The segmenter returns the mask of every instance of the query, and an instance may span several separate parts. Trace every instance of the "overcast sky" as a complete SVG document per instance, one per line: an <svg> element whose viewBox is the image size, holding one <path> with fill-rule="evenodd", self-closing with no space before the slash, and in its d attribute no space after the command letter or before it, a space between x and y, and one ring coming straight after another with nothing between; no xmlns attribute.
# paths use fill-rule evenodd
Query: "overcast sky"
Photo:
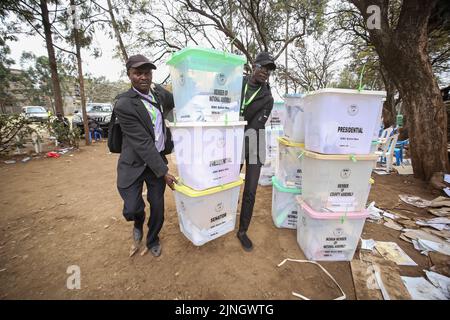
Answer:
<svg viewBox="0 0 450 320"><path fill-rule="evenodd" d="M116 58L113 58L113 52L115 43L115 39L109 39L105 34L96 34L94 38L94 45L102 49L102 56L98 58L94 58L87 52L83 50L82 52L83 66L83 72L88 72L97 77L104 76L108 79L113 81L121 79L126 80L126 76L123 74L124 68L122 61ZM45 46L45 42L40 36L28 37L20 35L18 41L10 41L8 44L11 49L11 55L16 63L14 67L20 69L20 57L23 51L30 51L39 56L43 55L47 57L47 51Z"/></svg>

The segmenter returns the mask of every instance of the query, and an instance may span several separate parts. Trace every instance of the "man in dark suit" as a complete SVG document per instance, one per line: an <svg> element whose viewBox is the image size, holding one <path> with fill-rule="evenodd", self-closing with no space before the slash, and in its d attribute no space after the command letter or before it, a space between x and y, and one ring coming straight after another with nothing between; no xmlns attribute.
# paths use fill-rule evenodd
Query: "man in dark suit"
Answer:
<svg viewBox="0 0 450 320"><path fill-rule="evenodd" d="M256 57L253 66L253 71L250 76L245 77L243 83L241 99L241 115L247 123L245 128L244 149L246 168L245 179L245 183L240 214L240 220L239 229L237 236L244 250L249 251L253 250L253 245L247 234L253 211L258 183L262 166L265 162L265 124L272 110L274 102L268 81L270 74L276 67L273 56L266 52L261 52Z"/></svg>
<svg viewBox="0 0 450 320"><path fill-rule="evenodd" d="M161 244L158 236L164 221L164 194L166 184L173 189L176 180L168 171L166 155L173 151L173 143L169 130L165 125L162 98L151 88L152 80L152 70L156 69L155 65L142 55L133 55L126 62L127 73L132 86L128 91L118 95L114 108L122 131L122 148L117 169L117 184L118 190L124 202L123 215L127 221L134 221L133 234L134 243L130 256L138 250L143 237L143 227L145 220L145 204L142 197L143 183L147 184L147 199L150 204L150 216L148 222L148 231L146 241L146 248L141 254L145 254L148 250L155 256L159 256L161 252Z"/></svg>

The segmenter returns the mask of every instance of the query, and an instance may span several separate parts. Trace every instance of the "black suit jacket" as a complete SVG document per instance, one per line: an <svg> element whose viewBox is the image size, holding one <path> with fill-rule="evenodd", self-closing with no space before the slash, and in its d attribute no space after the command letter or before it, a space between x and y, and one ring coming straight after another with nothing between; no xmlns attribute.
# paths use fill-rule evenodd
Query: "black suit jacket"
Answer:
<svg viewBox="0 0 450 320"><path fill-rule="evenodd" d="M274 100L271 91L270 87L267 83L262 85L261 89L250 104L246 106L243 113L244 119L247 123L245 130L252 129L256 132L257 143L251 143L246 139L244 139L244 147L245 157L248 161L249 158L253 159L256 157L258 165L264 165L266 158L266 152L265 147L266 143L265 134L265 125L269 116L270 116L274 104ZM243 80L241 96L241 106L244 98L245 86L251 77L247 76Z"/></svg>
<svg viewBox="0 0 450 320"><path fill-rule="evenodd" d="M118 161L117 174L117 184L119 188L127 188L138 179L147 166L148 166L157 177L162 177L168 172L167 161L165 155L171 153L173 149L173 143L169 129L165 125L161 98L153 91L152 92L158 102L157 106L163 115L163 127L165 138L165 148L161 153L157 151L155 144L155 134L150 116L139 95L132 88L128 91L117 96L114 109L122 131L122 147L121 154Z"/></svg>

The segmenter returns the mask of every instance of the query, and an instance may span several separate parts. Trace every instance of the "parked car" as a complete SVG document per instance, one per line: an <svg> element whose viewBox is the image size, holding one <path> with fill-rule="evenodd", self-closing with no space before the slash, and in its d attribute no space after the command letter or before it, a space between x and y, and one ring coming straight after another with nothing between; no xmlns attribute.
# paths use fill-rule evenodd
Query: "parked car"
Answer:
<svg viewBox="0 0 450 320"><path fill-rule="evenodd" d="M22 113L28 120L32 121L36 121L43 122L48 121L49 117L47 110L42 106L25 106L23 107L22 108Z"/></svg>
<svg viewBox="0 0 450 320"><path fill-rule="evenodd" d="M103 130L104 134L107 135L108 127L109 123L111 119L112 111L113 108L111 104L107 103L88 103L86 106L86 111L88 116L97 122ZM83 135L84 131L83 120L81 110L75 110L74 115L72 119L72 128L78 127Z"/></svg>

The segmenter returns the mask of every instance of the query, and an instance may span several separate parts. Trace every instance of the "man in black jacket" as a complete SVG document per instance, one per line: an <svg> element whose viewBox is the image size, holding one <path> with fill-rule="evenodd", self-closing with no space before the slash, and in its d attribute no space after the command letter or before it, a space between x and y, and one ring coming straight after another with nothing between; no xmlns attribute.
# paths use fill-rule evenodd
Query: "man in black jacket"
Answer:
<svg viewBox="0 0 450 320"><path fill-rule="evenodd" d="M272 71L276 69L273 57L268 52L261 52L256 56L253 67L253 71L251 75L244 78L241 98L241 114L247 122L245 129L244 148L245 161L246 165L245 183L241 209L239 230L237 236L245 251L252 251L253 245L247 234L247 231L251 220L261 168L265 161L265 124L272 110L274 101L268 82L269 77Z"/></svg>
<svg viewBox="0 0 450 320"><path fill-rule="evenodd" d="M168 173L168 169L166 155L172 152L173 146L169 129L165 125L161 98L151 89L152 77L152 70L156 69L155 65L142 55L135 55L130 57L126 63L127 73L132 85L131 89L121 94L117 98L114 109L122 130L122 147L117 170L117 184L118 190L124 202L123 215L127 221L134 221L133 234L134 243L130 256L138 250L143 237L143 227L145 220L145 204L142 197L143 183L147 184L147 199L150 204L150 216L148 222L148 232L146 240L146 247L142 254L149 250L155 256L159 256L161 252L161 246L158 235L164 222L164 193L166 184L173 189L173 185L176 181L174 177Z"/></svg>

